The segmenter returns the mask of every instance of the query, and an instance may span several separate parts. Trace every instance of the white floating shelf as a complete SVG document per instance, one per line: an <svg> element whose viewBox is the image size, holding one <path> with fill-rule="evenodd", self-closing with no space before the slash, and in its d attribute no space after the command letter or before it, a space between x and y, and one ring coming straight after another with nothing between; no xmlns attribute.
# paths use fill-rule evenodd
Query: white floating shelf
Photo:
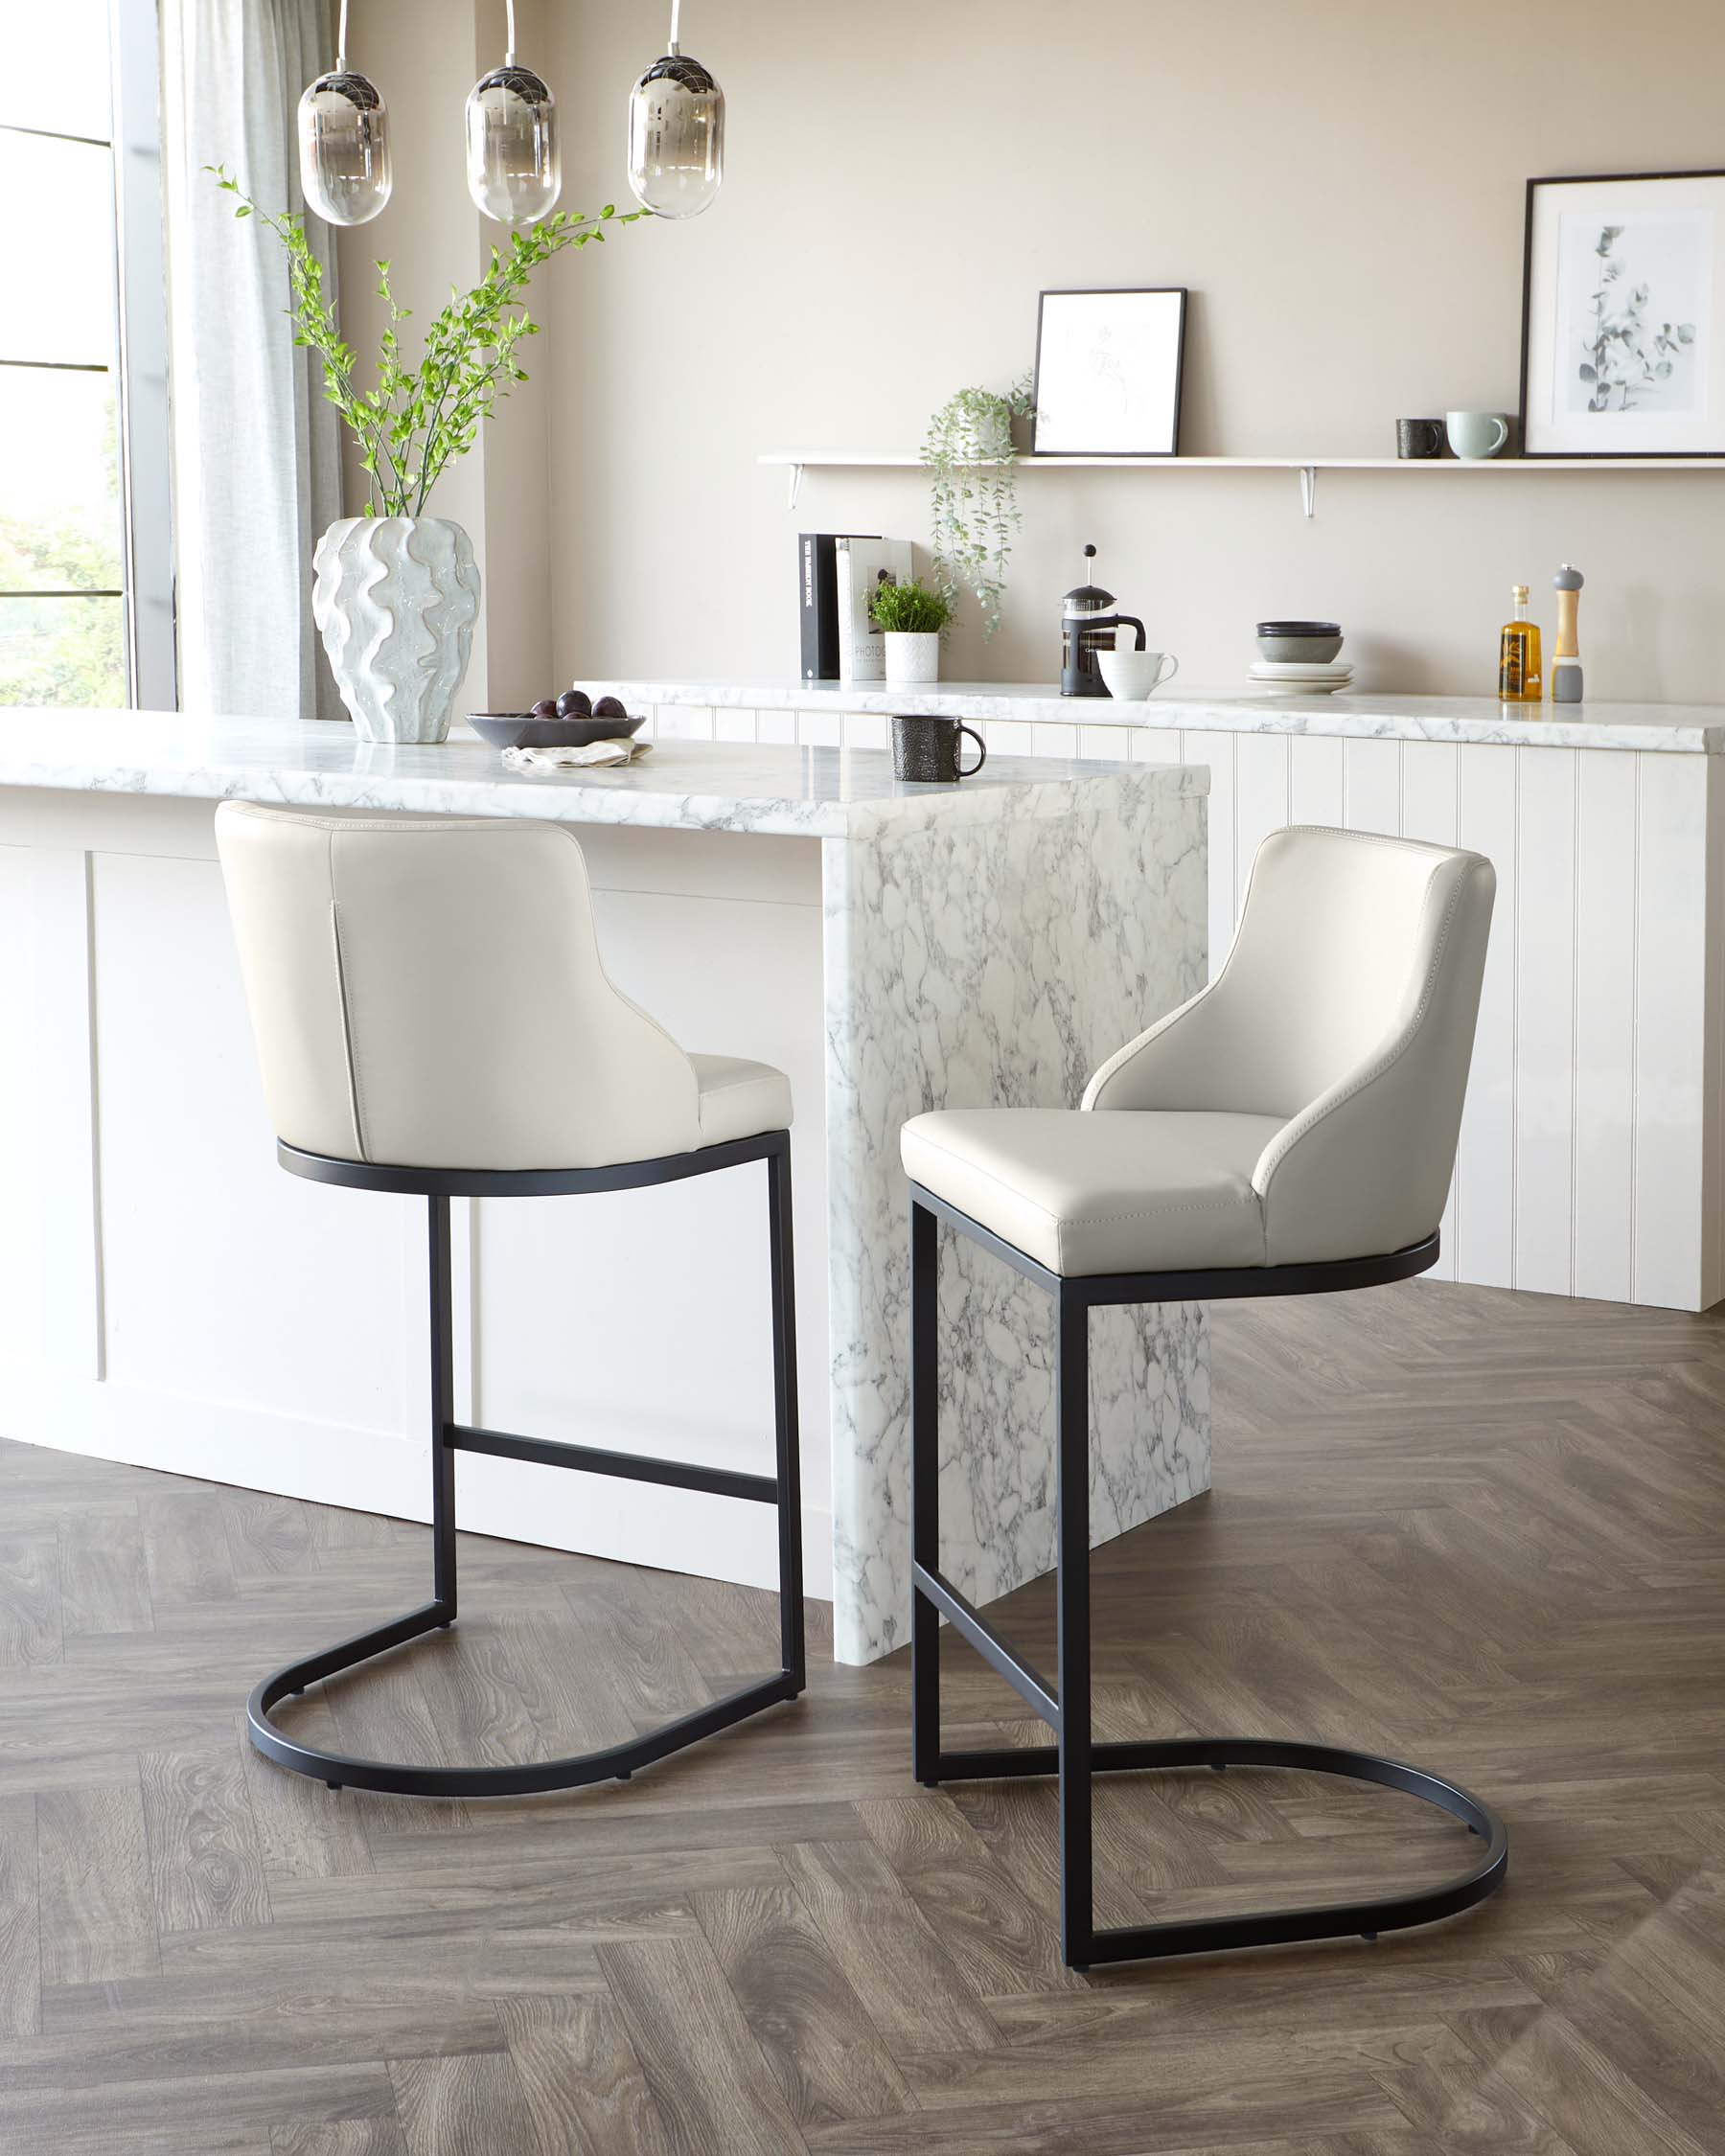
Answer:
<svg viewBox="0 0 1725 2156"><path fill-rule="evenodd" d="M1128 456L1024 454L1012 460L1017 472L1068 469L1143 469L1293 470L1300 475L1303 513L1314 515L1316 476L1320 470L1453 472L1512 471L1530 473L1560 471L1619 472L1725 470L1725 456L1570 457L1500 457L1488 459L1363 457ZM803 471L809 469L920 469L924 461L916 451L865 451L815 449L764 452L756 458L759 465L790 469L789 506L794 506Z"/></svg>

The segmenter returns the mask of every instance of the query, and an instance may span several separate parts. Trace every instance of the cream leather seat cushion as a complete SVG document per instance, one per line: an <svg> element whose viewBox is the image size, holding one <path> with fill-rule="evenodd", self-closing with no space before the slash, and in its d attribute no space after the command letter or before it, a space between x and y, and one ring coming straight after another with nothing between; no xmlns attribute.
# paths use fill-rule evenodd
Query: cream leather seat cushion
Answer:
<svg viewBox="0 0 1725 2156"><path fill-rule="evenodd" d="M1260 1156L1284 1126L1278 1116L1237 1112L982 1109L926 1112L904 1125L901 1151L908 1176L1048 1269L1067 1276L1126 1272L1261 1266L1266 1262L1263 1212L1252 1177Z"/></svg>
<svg viewBox="0 0 1725 2156"><path fill-rule="evenodd" d="M785 1073L772 1067L743 1059L691 1053L689 1059L698 1079L701 1143L702 1148L792 1126L793 1116L790 1082Z"/></svg>

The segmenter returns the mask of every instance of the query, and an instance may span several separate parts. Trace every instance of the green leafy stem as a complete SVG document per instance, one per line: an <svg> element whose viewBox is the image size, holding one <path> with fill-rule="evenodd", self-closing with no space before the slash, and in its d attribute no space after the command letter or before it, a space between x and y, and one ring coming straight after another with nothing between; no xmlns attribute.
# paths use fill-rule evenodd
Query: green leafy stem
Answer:
<svg viewBox="0 0 1725 2156"><path fill-rule="evenodd" d="M322 264L309 243L300 214L272 215L249 198L222 166L206 168L237 201L236 218L257 217L280 241L288 258L294 345L317 352L324 371L325 394L355 437L371 485L366 515L420 516L444 470L473 447L482 424L515 384L529 378L516 356L520 339L540 333L522 296L536 267L564 249L605 241L607 224L630 224L652 214L643 210L620 215L609 204L594 218L561 211L491 250L491 263L480 282L465 294L455 291L428 327L417 366L404 364L400 333L412 311L397 305L387 259L378 261L378 293L389 310L380 342L376 388L361 390L356 378L356 353L341 336Z"/></svg>

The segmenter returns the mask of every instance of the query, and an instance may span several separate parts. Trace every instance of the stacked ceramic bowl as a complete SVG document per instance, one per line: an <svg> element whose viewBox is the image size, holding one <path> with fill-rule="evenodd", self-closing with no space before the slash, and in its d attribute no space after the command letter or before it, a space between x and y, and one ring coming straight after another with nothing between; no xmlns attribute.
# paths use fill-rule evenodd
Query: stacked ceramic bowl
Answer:
<svg viewBox="0 0 1725 2156"><path fill-rule="evenodd" d="M1346 686L1352 676L1352 666L1338 657L1345 638L1338 623L1312 621L1264 621L1255 625L1259 659L1249 668L1252 680L1269 694L1329 695Z"/></svg>

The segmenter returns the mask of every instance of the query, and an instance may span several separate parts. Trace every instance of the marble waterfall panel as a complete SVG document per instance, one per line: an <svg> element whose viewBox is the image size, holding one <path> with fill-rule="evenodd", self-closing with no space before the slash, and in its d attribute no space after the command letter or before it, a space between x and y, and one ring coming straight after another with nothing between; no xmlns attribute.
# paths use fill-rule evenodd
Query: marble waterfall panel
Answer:
<svg viewBox="0 0 1725 2156"><path fill-rule="evenodd" d="M824 845L827 1099L837 1659L861 1663L892 1651L908 1638L908 1194L897 1149L901 1123L932 1107L1076 1106L1088 1076L1111 1051L1200 988L1207 973L1206 772L1137 766L1113 776L997 794L883 806ZM1054 1544L1050 1307L1046 1296L976 1249L942 1234L941 1567L978 1604L1052 1568ZM1208 1321L1201 1305L1094 1313L1092 1321L1092 1525L1100 1542L1209 1486Z"/></svg>

